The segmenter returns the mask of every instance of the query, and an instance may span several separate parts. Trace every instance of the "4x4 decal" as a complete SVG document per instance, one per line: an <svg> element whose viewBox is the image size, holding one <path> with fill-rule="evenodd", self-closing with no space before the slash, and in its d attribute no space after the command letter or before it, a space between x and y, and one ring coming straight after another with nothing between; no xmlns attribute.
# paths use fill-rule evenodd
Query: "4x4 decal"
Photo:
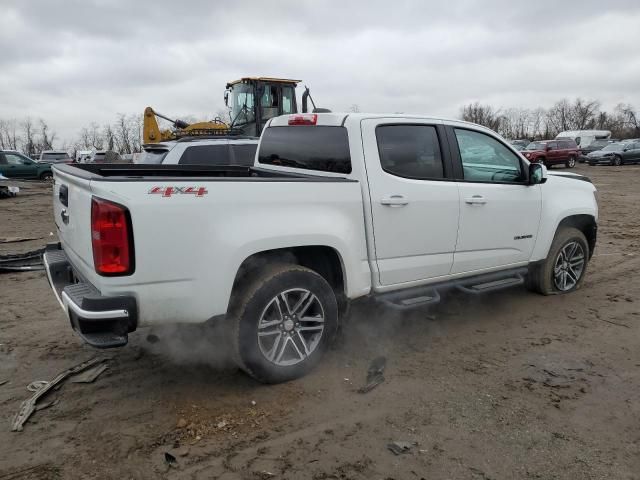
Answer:
<svg viewBox="0 0 640 480"><path fill-rule="evenodd" d="M196 187L160 186L153 186L148 192L148 194L158 194L164 197L170 197L174 195L181 194L191 194L197 197L202 197L208 193L205 187Z"/></svg>

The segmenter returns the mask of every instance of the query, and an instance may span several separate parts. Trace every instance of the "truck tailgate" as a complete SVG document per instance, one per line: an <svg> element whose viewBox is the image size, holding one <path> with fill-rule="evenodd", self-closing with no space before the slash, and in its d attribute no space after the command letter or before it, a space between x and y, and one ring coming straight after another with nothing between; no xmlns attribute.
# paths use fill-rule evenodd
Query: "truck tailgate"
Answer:
<svg viewBox="0 0 640 480"><path fill-rule="evenodd" d="M89 277L94 276L93 257L91 238L91 201L92 195L90 185L91 181L61 171L54 167L53 171L54 175L53 202L54 218L57 229L57 234L69 258L82 275Z"/></svg>

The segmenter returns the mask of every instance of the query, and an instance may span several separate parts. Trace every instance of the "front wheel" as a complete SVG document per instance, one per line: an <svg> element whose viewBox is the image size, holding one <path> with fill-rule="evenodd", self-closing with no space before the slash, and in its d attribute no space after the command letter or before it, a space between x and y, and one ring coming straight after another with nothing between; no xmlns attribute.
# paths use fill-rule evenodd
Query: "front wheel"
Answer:
<svg viewBox="0 0 640 480"><path fill-rule="evenodd" d="M230 314L232 342L239 367L259 381L266 383L280 383L303 376L316 366L334 338L338 324L338 306L334 291L324 278L312 270L301 266L289 264L276 264L260 270L245 286L239 287L234 297Z"/></svg>
<svg viewBox="0 0 640 480"><path fill-rule="evenodd" d="M569 168L574 168L576 164L576 161L575 157L569 157L568 161L566 163L566 167Z"/></svg>
<svg viewBox="0 0 640 480"><path fill-rule="evenodd" d="M45 172L41 174L39 178L41 180L49 182L53 180L53 176L52 172Z"/></svg>
<svg viewBox="0 0 640 480"><path fill-rule="evenodd" d="M571 292L579 288L585 275L589 256L589 246L585 236L580 230L570 227L563 227L558 231L549 251L548 256L542 264L532 267L529 273L528 284L529 288L544 295L562 294Z"/></svg>
<svg viewBox="0 0 640 480"><path fill-rule="evenodd" d="M616 166L621 166L622 162L622 161L621 157L616 155L613 159L612 162L613 165Z"/></svg>

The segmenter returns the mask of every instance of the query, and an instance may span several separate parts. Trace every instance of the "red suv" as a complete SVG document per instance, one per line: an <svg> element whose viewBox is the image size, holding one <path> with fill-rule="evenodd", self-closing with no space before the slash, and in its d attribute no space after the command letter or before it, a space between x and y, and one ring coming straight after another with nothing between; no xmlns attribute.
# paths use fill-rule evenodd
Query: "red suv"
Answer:
<svg viewBox="0 0 640 480"><path fill-rule="evenodd" d="M581 154L581 151L573 139L558 139L554 140L535 141L528 144L526 148L521 152L529 161L534 162L542 163L549 168L553 165L559 164L563 164L568 168L573 168Z"/></svg>

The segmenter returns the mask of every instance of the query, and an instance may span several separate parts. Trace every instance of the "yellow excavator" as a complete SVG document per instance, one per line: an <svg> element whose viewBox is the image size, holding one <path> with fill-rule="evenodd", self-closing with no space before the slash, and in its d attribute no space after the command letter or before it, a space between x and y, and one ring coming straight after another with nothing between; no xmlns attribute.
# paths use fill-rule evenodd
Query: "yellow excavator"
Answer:
<svg viewBox="0 0 640 480"><path fill-rule="evenodd" d="M149 144L156 143L188 136L243 135L250 136L259 136L266 123L269 119L280 115L298 113L295 91L297 85L301 80L286 79L266 77L242 77L244 78L227 83L224 98L225 104L230 110L230 123L228 124L218 118L211 121L199 122L191 124L181 120L175 120L156 112L152 107L147 107L144 112L143 133L143 144ZM311 100L315 112L328 111L324 109L318 109L310 96L309 90L306 86L302 96L302 113L307 113L307 101ZM161 118L171 123L173 128L161 130L158 124L157 118Z"/></svg>
<svg viewBox="0 0 640 480"><path fill-rule="evenodd" d="M154 111L152 107L146 107L144 111L143 128L143 144L149 144L172 140L185 136L196 135L219 135L228 132L228 127L222 120L218 119L190 124L181 120L174 120L158 112ZM158 124L157 118L161 118L170 122L173 128L161 130Z"/></svg>

